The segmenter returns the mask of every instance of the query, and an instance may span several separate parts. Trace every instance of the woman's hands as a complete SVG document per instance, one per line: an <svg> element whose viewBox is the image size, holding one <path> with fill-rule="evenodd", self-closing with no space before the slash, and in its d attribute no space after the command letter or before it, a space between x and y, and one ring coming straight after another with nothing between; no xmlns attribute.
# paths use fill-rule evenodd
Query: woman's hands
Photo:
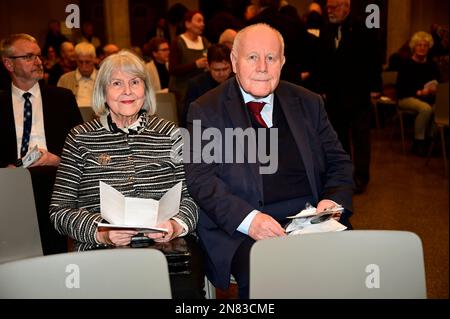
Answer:
<svg viewBox="0 0 450 319"><path fill-rule="evenodd" d="M104 244L116 246L126 246L130 244L132 237L138 234L138 231L128 230L109 230L105 228L97 230L96 237L97 241ZM170 219L155 226L158 228L164 228L168 230L167 234L162 232L154 233L148 233L144 235L152 239L156 242L167 242L177 237L182 234L184 230L182 226L174 220Z"/></svg>
<svg viewBox="0 0 450 319"><path fill-rule="evenodd" d="M126 246L130 244L131 240L132 237L138 233L137 231L125 230L110 230L104 229L106 230L100 229L102 230L97 230L96 236L97 240L98 241L104 244L106 244L116 246Z"/></svg>
<svg viewBox="0 0 450 319"><path fill-rule="evenodd" d="M156 242L167 242L179 236L183 231L183 227L174 220L172 219L169 220L161 223L155 226L158 228L164 228L168 230L168 232L166 233L150 233L146 234L147 237L152 239Z"/></svg>

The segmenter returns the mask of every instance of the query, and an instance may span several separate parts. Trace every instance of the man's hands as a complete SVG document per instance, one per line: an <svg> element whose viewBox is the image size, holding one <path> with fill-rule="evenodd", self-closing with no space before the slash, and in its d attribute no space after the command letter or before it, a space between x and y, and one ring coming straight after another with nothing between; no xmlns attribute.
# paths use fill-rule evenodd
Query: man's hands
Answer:
<svg viewBox="0 0 450 319"><path fill-rule="evenodd" d="M270 216L266 214L260 212L255 215L250 225L248 235L255 240L259 240L272 237L278 237L286 235L284 230L278 222Z"/></svg>
<svg viewBox="0 0 450 319"><path fill-rule="evenodd" d="M325 209L335 207L336 205L336 203L335 202L330 200L324 199L319 202L316 208L317 213L320 213L324 211ZM341 212L337 212L332 215L332 217L338 222L341 216Z"/></svg>

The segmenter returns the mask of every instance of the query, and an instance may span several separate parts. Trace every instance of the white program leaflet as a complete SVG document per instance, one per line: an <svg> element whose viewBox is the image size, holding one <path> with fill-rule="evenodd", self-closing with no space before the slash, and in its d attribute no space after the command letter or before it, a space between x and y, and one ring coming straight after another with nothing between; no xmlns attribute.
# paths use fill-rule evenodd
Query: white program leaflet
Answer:
<svg viewBox="0 0 450 319"><path fill-rule="evenodd" d="M134 228L142 230L149 229L165 231L164 229L154 227L159 223L169 219L178 213L180 204L182 183L180 182L167 191L159 201L153 199L125 197L118 191L105 183L100 181L100 204L101 216L110 223L99 223L97 227L124 228Z"/></svg>

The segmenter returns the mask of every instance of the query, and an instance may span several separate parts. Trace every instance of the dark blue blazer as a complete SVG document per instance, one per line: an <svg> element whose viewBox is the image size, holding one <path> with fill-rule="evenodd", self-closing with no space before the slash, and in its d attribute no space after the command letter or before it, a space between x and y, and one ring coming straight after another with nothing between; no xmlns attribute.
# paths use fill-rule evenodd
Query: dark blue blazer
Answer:
<svg viewBox="0 0 450 319"><path fill-rule="evenodd" d="M64 88L48 86L44 84L40 83L42 102L45 134L48 151L56 155L60 156L63 148L66 136L73 127L83 122L76 100L73 94L70 90ZM0 157L0 167L4 167L10 164L15 164L17 159L17 143L11 90L9 85L9 90L0 91L0 126L2 129L2 134L0 134L0 148L2 151Z"/></svg>
<svg viewBox="0 0 450 319"><path fill-rule="evenodd" d="M206 251L208 277L216 287L226 288L229 283L231 262L237 248L247 236L236 230L245 217L253 210L262 208L264 204L262 178L259 172L259 164L255 163L227 164L185 163L187 184L190 194L201 207L197 229L201 245ZM322 199L330 199L341 204L348 210L352 211L352 163L347 153L343 150L335 132L329 122L320 96L293 84L281 81L274 94L284 113L303 160L315 205ZM192 120L201 120L202 129L215 127L225 136L225 128L249 128L251 124L242 96L235 78L233 77L205 94L191 104L188 116L188 125L191 135L191 143L193 138ZM191 153L195 151L191 146Z"/></svg>

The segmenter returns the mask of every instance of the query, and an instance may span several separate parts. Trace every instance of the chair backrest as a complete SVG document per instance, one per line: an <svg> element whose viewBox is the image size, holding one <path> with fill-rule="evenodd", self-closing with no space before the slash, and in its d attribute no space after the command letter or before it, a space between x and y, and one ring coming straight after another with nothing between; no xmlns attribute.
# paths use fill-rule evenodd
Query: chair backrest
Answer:
<svg viewBox="0 0 450 319"><path fill-rule="evenodd" d="M167 261L162 252L155 249L144 249L122 248L58 254L31 258L7 263L0 265L0 298L14 299L18 298L39 299L128 299L171 299L171 293Z"/></svg>
<svg viewBox="0 0 450 319"><path fill-rule="evenodd" d="M449 124L449 84L447 81L446 83L442 83L438 84L436 96L435 108L434 113L435 111L435 121L439 124L448 126Z"/></svg>
<svg viewBox="0 0 450 319"><path fill-rule="evenodd" d="M171 121L177 124L178 124L178 113L177 109L176 100L174 93L168 92L170 93L156 93L156 114L160 117Z"/></svg>
<svg viewBox="0 0 450 319"><path fill-rule="evenodd" d="M31 177L29 171L23 168L0 168L0 263L25 258L43 255L40 235Z"/></svg>
<svg viewBox="0 0 450 319"><path fill-rule="evenodd" d="M82 106L84 107L79 107L80 112L82 116L83 122L87 122L93 120L96 116L96 115L92 107L88 106Z"/></svg>
<svg viewBox="0 0 450 319"><path fill-rule="evenodd" d="M257 241L251 249L250 264L250 298L293 298L356 298L384 298L388 299L403 298L426 298L425 275L422 245L418 236L411 232L393 231L347 231L291 236Z"/></svg>

